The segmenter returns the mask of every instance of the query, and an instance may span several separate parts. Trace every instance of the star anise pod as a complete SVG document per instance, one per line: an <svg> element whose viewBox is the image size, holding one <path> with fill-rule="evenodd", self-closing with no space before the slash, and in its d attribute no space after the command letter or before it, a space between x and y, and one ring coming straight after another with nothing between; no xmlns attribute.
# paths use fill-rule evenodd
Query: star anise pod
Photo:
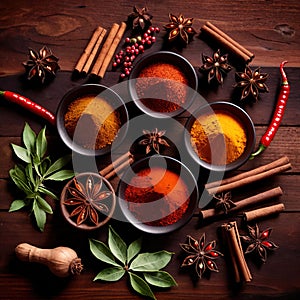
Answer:
<svg viewBox="0 0 300 300"><path fill-rule="evenodd" d="M228 63L228 54L221 55L220 53L220 49L213 53L212 57L202 54L202 60L203 64L200 68L201 71L208 72L208 84L214 77L221 85L223 82L223 75L224 75L229 72L232 68Z"/></svg>
<svg viewBox="0 0 300 300"><path fill-rule="evenodd" d="M145 146L146 146L146 154L148 154L150 153L152 149L158 154L160 153L160 145L163 145L169 147L169 145L165 139L163 137L166 131L167 130L162 130L158 131L157 127L156 129L151 131L147 130L143 130L143 134L145 135L145 138L140 141L139 144Z"/></svg>
<svg viewBox="0 0 300 300"><path fill-rule="evenodd" d="M44 83L45 79L50 77L51 76L53 77L60 68L58 64L58 59L47 46L44 46L37 52L29 47L29 59L25 62L23 64L26 70L28 80L30 80L34 78L38 78L41 82L42 83Z"/></svg>
<svg viewBox="0 0 300 300"><path fill-rule="evenodd" d="M180 244L180 246L185 252L189 254L184 260L181 266L182 267L190 266L194 265L199 278L201 278L206 270L217 272L219 271L217 266L214 260L220 256L223 256L223 254L215 249L216 245L216 241L214 240L206 244L205 243L205 233L203 233L199 241L192 237L188 236L188 244Z"/></svg>
<svg viewBox="0 0 300 300"><path fill-rule="evenodd" d="M267 79L268 75L267 73L262 73L260 72L260 68L256 68L253 72L249 66L246 66L244 72L236 72L236 80L237 82L235 86L242 89L242 91L241 100L242 100L250 96L251 96L258 102L259 92L269 92L269 90L266 84L265 83Z"/></svg>
<svg viewBox="0 0 300 300"><path fill-rule="evenodd" d="M73 186L70 185L68 188L69 197L62 201L67 206L75 207L70 213L70 217L77 216L76 222L78 226L87 220L89 220L96 225L98 224L98 220L99 216L97 212L106 213L110 210L107 205L102 202L113 194L112 192L103 189L103 182L101 178L95 182L94 177L95 176L89 175L85 182L81 182L76 178L73 179Z"/></svg>
<svg viewBox="0 0 300 300"><path fill-rule="evenodd" d="M213 198L216 200L215 207L216 210L222 210L226 215L230 209L236 206L236 205L231 199L231 192L227 192L227 193L224 194L224 193L214 195Z"/></svg>
<svg viewBox="0 0 300 300"><path fill-rule="evenodd" d="M274 250L278 248L278 246L273 242L269 240L269 237L271 233L272 229L270 228L267 229L261 232L260 233L259 228L257 224L253 227L249 226L250 225L247 226L249 235L247 236L240 236L242 241L248 244L246 251L245 249L245 254L256 252L261 260L261 261L265 263L267 259L267 250Z"/></svg>
<svg viewBox="0 0 300 300"><path fill-rule="evenodd" d="M133 12L128 16L129 23L130 22L133 29L137 29L139 28L143 30L152 24L151 20L153 16L150 14L147 7L142 7L144 8L138 9L135 5L133 8Z"/></svg>
<svg viewBox="0 0 300 300"><path fill-rule="evenodd" d="M178 17L170 13L169 16L169 21L171 22L163 26L168 32L169 30L169 35L168 37L169 41L172 41L179 37L187 44L189 43L189 37L193 36L196 32L192 26L193 24L193 18L186 18L181 14L180 13Z"/></svg>

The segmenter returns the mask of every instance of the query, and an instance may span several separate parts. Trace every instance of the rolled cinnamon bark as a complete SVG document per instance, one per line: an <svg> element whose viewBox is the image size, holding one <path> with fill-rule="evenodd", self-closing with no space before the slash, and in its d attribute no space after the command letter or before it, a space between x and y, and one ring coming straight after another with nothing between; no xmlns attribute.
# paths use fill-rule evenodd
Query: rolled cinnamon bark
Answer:
<svg viewBox="0 0 300 300"><path fill-rule="evenodd" d="M261 208L253 210L246 212L243 213L243 217L245 221L249 222L259 218L265 217L274 214L278 214L283 211L284 211L285 207L283 203L278 203L280 204L277 204Z"/></svg>

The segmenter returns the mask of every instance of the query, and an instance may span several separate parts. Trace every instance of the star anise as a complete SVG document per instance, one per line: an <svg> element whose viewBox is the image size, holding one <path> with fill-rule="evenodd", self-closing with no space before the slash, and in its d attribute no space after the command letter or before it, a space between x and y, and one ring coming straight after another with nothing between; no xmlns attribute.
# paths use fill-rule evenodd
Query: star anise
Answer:
<svg viewBox="0 0 300 300"><path fill-rule="evenodd" d="M168 37L169 41L172 41L179 37L187 44L189 43L189 37L193 36L196 32L192 26L193 24L193 18L186 18L181 14L180 13L178 17L170 13L169 16L169 21L171 22L163 26L168 32L169 30L169 35Z"/></svg>
<svg viewBox="0 0 300 300"><path fill-rule="evenodd" d="M248 246L245 252L245 254L256 252L261 260L261 261L265 263L267 259L267 250L274 250L278 248L278 246L273 242L269 240L269 237L271 233L272 229L270 228L267 229L262 232L259 231L259 228L257 224L253 227L252 227L248 225L248 231L249 235L247 236L241 236L241 240L246 243L248 244Z"/></svg>
<svg viewBox="0 0 300 300"><path fill-rule="evenodd" d="M55 76L56 73L60 68L58 64L58 59L47 46L44 46L37 52L29 47L29 59L25 62L23 64L26 70L28 81L34 78L38 78L44 84L45 79Z"/></svg>
<svg viewBox="0 0 300 300"><path fill-rule="evenodd" d="M205 243L205 233L203 233L199 241L192 237L188 235L188 244L180 244L180 246L185 252L189 254L184 260L181 266L182 267L190 266L194 265L199 278L201 278L206 270L217 272L219 271L217 266L214 260L220 256L223 256L223 254L215 249L216 241L214 240L206 244Z"/></svg>
<svg viewBox="0 0 300 300"><path fill-rule="evenodd" d="M152 149L158 154L160 153L160 145L163 145L169 147L169 145L165 139L163 137L164 133L165 135L166 130L162 130L158 131L157 127L156 129L151 131L147 130L143 130L143 133L146 137L139 142L140 145L146 146L146 154L148 154L150 153Z"/></svg>
<svg viewBox="0 0 300 300"><path fill-rule="evenodd" d="M258 102L259 92L269 92L269 90L266 84L265 83L267 79L268 75L267 73L262 73L260 72L260 68L256 68L253 72L249 66L246 66L244 72L236 72L236 80L237 82L235 86L238 88L242 88L242 92L241 99L242 100L251 96Z"/></svg>
<svg viewBox="0 0 300 300"><path fill-rule="evenodd" d="M221 85L223 82L223 75L224 75L229 72L232 68L228 63L228 54L221 55L220 53L220 49L213 53L212 57L202 54L202 60L203 64L200 68L200 70L206 72L208 71L208 84L214 77Z"/></svg>
<svg viewBox="0 0 300 300"><path fill-rule="evenodd" d="M230 209L236 206L236 205L231 199L231 192L227 192L227 193L224 194L224 193L214 195L213 198L216 200L215 207L216 210L222 210L226 215Z"/></svg>
<svg viewBox="0 0 300 300"><path fill-rule="evenodd" d="M152 24L151 20L153 16L150 14L147 7L145 7L141 9L139 9L135 6L133 7L133 11L128 17L128 21L130 22L133 29L137 29L139 28L143 30Z"/></svg>
<svg viewBox="0 0 300 300"><path fill-rule="evenodd" d="M110 210L107 205L102 202L113 194L111 191L105 190L103 188L103 182L100 177L96 182L93 175L89 175L84 182L80 182L80 180L75 177L73 180L73 187L71 184L68 188L69 197L62 201L67 206L75 207L70 213L70 217L77 216L76 222L78 226L88 220L90 220L93 224L97 225L99 216L97 212L106 213Z"/></svg>

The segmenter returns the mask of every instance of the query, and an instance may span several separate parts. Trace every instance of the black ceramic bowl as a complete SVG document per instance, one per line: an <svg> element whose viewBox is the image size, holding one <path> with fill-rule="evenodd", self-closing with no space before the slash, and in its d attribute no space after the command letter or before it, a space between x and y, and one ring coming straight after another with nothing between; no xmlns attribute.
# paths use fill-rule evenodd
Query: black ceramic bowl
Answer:
<svg viewBox="0 0 300 300"><path fill-rule="evenodd" d="M231 103L222 101L209 104L203 106L198 109L191 115L186 124L186 129L184 134L185 144L188 151L194 160L201 166L209 170L214 171L228 171L236 169L245 163L249 158L254 148L256 135L254 125L250 117L243 109L236 105ZM242 126L245 132L246 138L246 144L244 150L240 156L235 160L230 163L222 165L217 164L209 163L199 158L198 154L193 148L191 141L191 137L190 132L195 120L201 116L209 115L210 114L214 114L216 112L221 112L227 114L239 122ZM222 145L216 149L215 154L216 156L223 155L226 150L225 144L223 139L223 145Z"/></svg>
<svg viewBox="0 0 300 300"><path fill-rule="evenodd" d="M115 210L116 204L116 196L113 188L108 180L96 173L90 173L86 172L84 173L80 173L70 180L68 182L64 187L61 194L60 201L60 205L62 213L67 222L74 227L79 229L86 230L92 230L97 229L101 227L107 223L111 218ZM91 221L90 215L86 211L85 214L87 217L85 221L80 224L77 223L77 218L80 217L80 211L72 216L72 212L76 209L78 209L81 203L85 203L88 201L92 201L96 205L92 205L97 213L98 217L97 225ZM70 193L71 189L78 190L75 186L80 184L82 188L81 194L77 193L79 194L81 200L77 200L77 204L74 203L75 199L74 194ZM90 193L95 194L102 192L108 193L105 198L102 199L98 204L96 200L91 198ZM91 192L86 191L86 186L91 186ZM100 209L95 208L97 205ZM70 205L73 201L74 205ZM90 180L88 184L86 183Z"/></svg>
<svg viewBox="0 0 300 300"><path fill-rule="evenodd" d="M76 143L76 138L71 137L65 127L64 117L67 111L70 104L75 100L82 97L90 95L94 96L98 96L105 100L118 114L120 119L121 127L116 136L113 142L115 148L119 146L122 142L127 132L128 126L128 118L129 120L127 109L123 101L118 94L111 89L105 86L96 84L86 84L74 88L67 92L63 97L59 105L57 110L56 117L57 129L60 136L63 141L69 148L75 152L83 155L92 156L97 156L106 154L111 151L111 146L110 144L100 149L88 148ZM83 132L89 133L89 128L86 128ZM97 114L97 111L94 112Z"/></svg>
<svg viewBox="0 0 300 300"><path fill-rule="evenodd" d="M191 105L196 95L198 86L198 78L194 68L188 60L179 54L167 51L158 51L160 52L155 52L143 57L142 59L137 62L132 71L129 78L129 90L131 97L139 109L146 114L159 118L164 118L173 117L182 113ZM166 63L176 67L181 71L187 81L187 85L183 84L173 80L168 80L166 89L161 77L159 80L155 76L156 84L152 84L153 82L148 84L145 78L139 78L141 71L150 66L157 63ZM169 91L176 87L180 90L185 89L185 93L184 102L174 110L169 112L154 110L145 105L144 99L142 99L137 90L137 83L144 88L139 88L146 96L147 101L157 101L157 99L164 100L169 100L167 99L169 92L174 93L175 98L178 95L173 91Z"/></svg>
<svg viewBox="0 0 300 300"><path fill-rule="evenodd" d="M154 155L140 160L133 164L123 175L120 181L117 192L119 205L123 214L128 221L137 228L144 232L155 234L162 234L171 232L181 227L190 220L198 204L198 200L199 194L196 180L188 168L176 159L165 156ZM131 204L126 197L126 191L127 187L132 185L132 179L137 179L141 183L140 179L145 177L138 177L136 173L143 172L149 172L149 167L153 173L157 167L164 172L167 170L175 174L175 177L162 175L158 181L161 187L153 190L150 182L151 189L138 197L141 202L139 208L138 216L132 209ZM176 222L159 223L164 218L169 216L164 209L175 199L173 195L185 203L185 209L180 218L175 218ZM166 194L160 194L158 190L168 188L172 189ZM171 184L178 181L171 179L180 177L180 182L177 186ZM154 195L159 196L155 199L148 200ZM154 173L149 174L151 178L155 178ZM178 204L180 208L182 203ZM160 218L161 214L164 217ZM185 202L188 198L190 200ZM141 214L143 219L141 221ZM185 195L184 197L179 195Z"/></svg>

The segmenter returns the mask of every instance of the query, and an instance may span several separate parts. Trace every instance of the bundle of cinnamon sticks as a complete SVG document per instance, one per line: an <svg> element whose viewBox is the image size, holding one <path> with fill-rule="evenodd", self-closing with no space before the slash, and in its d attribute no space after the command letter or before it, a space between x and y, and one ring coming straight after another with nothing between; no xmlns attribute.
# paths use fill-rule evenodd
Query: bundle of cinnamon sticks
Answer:
<svg viewBox="0 0 300 300"><path fill-rule="evenodd" d="M103 78L108 67L120 42L121 41L126 29L126 23L122 22L120 25L116 23L113 24L105 40L104 40L107 30L100 26L96 28L88 44L84 50L75 67L76 71L85 75L91 72L91 74L98 77ZM103 40L104 42L102 46Z"/></svg>
<svg viewBox="0 0 300 300"><path fill-rule="evenodd" d="M211 23L211 22L207 21L201 28L201 32L202 32L206 33L209 37L214 39L215 40L220 44L226 48L237 56L241 58L244 62L249 63L254 58L254 54L248 50L239 43L232 38L216 26Z"/></svg>
<svg viewBox="0 0 300 300"><path fill-rule="evenodd" d="M270 163L232 177L206 184L205 187L208 193L212 195L220 194L243 186L285 171L291 168L291 164L288 158L285 156ZM282 189L279 186L250 197L235 202L235 207L230 208L230 213L242 210L248 206L259 204L271 199L280 197L283 193ZM249 221L283 211L285 207L282 203L277 204L249 211L244 213L244 220ZM198 211L202 219L213 217L225 213L222 211L218 211L214 208L203 210Z"/></svg>

